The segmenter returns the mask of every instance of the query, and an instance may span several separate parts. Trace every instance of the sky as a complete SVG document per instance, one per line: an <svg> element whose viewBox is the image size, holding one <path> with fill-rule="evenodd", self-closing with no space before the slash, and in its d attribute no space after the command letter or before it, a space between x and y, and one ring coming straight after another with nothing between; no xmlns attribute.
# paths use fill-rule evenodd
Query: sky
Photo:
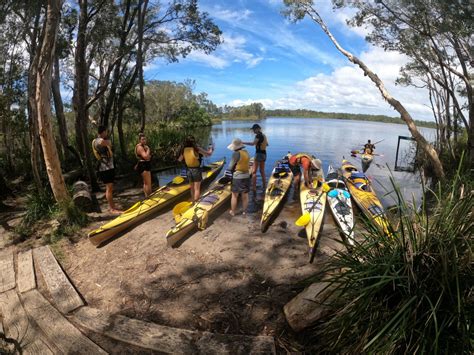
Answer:
<svg viewBox="0 0 474 355"><path fill-rule="evenodd" d="M293 24L280 13L284 6L281 0L199 0L199 10L207 12L222 31L223 43L211 54L195 51L177 63L167 63L161 59L147 64L145 71L145 80L166 80L182 82L188 79L195 80L195 93L206 92L211 100L218 105L240 106L260 101L266 109L295 109L302 108L328 112L342 112L399 116L384 100L370 79L364 76L360 68L353 65L335 47L318 25L308 19ZM331 0L315 1L319 11L331 31L342 46L360 58L382 79L391 95L402 102L415 119L433 120L426 90L394 85L400 70L407 61L406 56L396 52L387 52L366 42L367 29L349 27L346 22L353 12L349 9L332 11Z"/></svg>

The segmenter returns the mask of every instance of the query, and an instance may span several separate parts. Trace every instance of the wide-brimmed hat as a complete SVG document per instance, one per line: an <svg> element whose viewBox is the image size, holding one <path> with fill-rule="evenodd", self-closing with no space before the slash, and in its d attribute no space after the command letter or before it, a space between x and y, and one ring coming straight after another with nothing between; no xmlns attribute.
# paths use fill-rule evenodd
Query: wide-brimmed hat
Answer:
<svg viewBox="0 0 474 355"><path fill-rule="evenodd" d="M261 129L261 126L257 124L254 124L251 128L251 130L260 129Z"/></svg>
<svg viewBox="0 0 474 355"><path fill-rule="evenodd" d="M321 168L321 164L322 164L321 160L314 158L311 160L311 164L314 169L320 170Z"/></svg>
<svg viewBox="0 0 474 355"><path fill-rule="evenodd" d="M238 138L234 138L232 142L227 148L233 151L237 150L238 149L242 148L246 145L243 144L241 139Z"/></svg>

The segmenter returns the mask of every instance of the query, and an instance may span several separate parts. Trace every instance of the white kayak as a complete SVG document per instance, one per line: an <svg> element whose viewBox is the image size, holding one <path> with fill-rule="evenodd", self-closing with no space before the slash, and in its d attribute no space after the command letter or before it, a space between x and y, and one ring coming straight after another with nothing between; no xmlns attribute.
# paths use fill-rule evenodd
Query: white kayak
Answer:
<svg viewBox="0 0 474 355"><path fill-rule="evenodd" d="M331 166L329 166L326 181L331 190L327 194L327 204L332 213L337 224L347 239L348 243L352 245L354 244L354 219L353 210L351 202L350 194L341 174L340 174Z"/></svg>

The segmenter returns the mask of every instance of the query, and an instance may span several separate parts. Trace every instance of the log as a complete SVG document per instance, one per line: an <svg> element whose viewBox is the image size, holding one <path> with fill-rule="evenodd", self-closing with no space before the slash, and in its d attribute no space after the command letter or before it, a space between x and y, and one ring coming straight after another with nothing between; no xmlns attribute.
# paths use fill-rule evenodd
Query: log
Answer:
<svg viewBox="0 0 474 355"><path fill-rule="evenodd" d="M17 341L22 350L22 354L53 354L54 346L49 343L37 330L35 326L31 324L17 294L13 289L4 293L0 294L0 311L3 315L4 333L6 337Z"/></svg>
<svg viewBox="0 0 474 355"><path fill-rule="evenodd" d="M102 310L87 307L83 307L75 312L71 320L80 326L99 334L104 335L121 342L162 353L197 354L275 354L275 347L273 337L269 336L254 336L217 334L206 332L193 331L165 326L134 319L119 315L111 315Z"/></svg>
<svg viewBox="0 0 474 355"><path fill-rule="evenodd" d="M91 195L90 190L86 182L82 181L77 181L72 185L73 193L73 200L75 205L80 209L85 212L93 212L93 203Z"/></svg>
<svg viewBox="0 0 474 355"><path fill-rule="evenodd" d="M63 316L36 290L32 290L21 295L22 300L26 311L29 315L36 323L49 340L64 354L106 354L106 352L84 335Z"/></svg>
<svg viewBox="0 0 474 355"><path fill-rule="evenodd" d="M326 298L331 291L328 287L329 283L325 282L319 282L311 285L305 289L284 306L284 313L289 324L294 331L299 331L311 325L326 315L328 311L328 306L324 305L329 301Z"/></svg>
<svg viewBox="0 0 474 355"><path fill-rule="evenodd" d="M81 178L84 174L82 169L74 169L76 170L72 170L63 174L65 182L69 184L73 183L77 180Z"/></svg>
<svg viewBox="0 0 474 355"><path fill-rule="evenodd" d="M33 250L33 252L35 265L37 265L42 275L52 299L54 303L61 312L65 314L83 305L83 301L61 268L48 246L44 246Z"/></svg>
<svg viewBox="0 0 474 355"><path fill-rule="evenodd" d="M15 274L14 267L13 252L8 250L0 252L0 293L7 291L15 287Z"/></svg>
<svg viewBox="0 0 474 355"><path fill-rule="evenodd" d="M22 293L30 290L36 288L36 283L33 265L32 249L28 250L28 251L18 254L18 271L17 280L18 292Z"/></svg>

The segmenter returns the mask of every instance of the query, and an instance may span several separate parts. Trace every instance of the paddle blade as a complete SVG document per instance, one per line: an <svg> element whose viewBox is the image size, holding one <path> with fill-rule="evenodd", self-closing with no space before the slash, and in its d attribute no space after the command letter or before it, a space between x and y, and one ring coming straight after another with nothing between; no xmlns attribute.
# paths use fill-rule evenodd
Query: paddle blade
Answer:
<svg viewBox="0 0 474 355"><path fill-rule="evenodd" d="M179 184L183 183L185 179L181 176L175 176L177 177L173 178L172 183L175 184Z"/></svg>
<svg viewBox="0 0 474 355"><path fill-rule="evenodd" d="M350 194L348 191L344 190L343 193L344 197L349 198L350 198L351 195Z"/></svg>
<svg viewBox="0 0 474 355"><path fill-rule="evenodd" d="M354 155L359 153L359 150L351 150L351 155Z"/></svg>
<svg viewBox="0 0 474 355"><path fill-rule="evenodd" d="M323 183L322 186L322 188L323 192L327 192L330 191L331 188L330 187L327 183Z"/></svg>
<svg viewBox="0 0 474 355"><path fill-rule="evenodd" d="M186 201L184 202L178 203L173 209L173 215L176 223L178 223L181 221L182 217L182 215L194 204L191 202Z"/></svg>
<svg viewBox="0 0 474 355"><path fill-rule="evenodd" d="M338 191L334 189L330 191L329 190L328 196L334 198L338 195Z"/></svg>
<svg viewBox="0 0 474 355"><path fill-rule="evenodd" d="M306 212L296 220L295 223L296 226L303 227L307 225L310 221L311 220L310 213L308 212Z"/></svg>

